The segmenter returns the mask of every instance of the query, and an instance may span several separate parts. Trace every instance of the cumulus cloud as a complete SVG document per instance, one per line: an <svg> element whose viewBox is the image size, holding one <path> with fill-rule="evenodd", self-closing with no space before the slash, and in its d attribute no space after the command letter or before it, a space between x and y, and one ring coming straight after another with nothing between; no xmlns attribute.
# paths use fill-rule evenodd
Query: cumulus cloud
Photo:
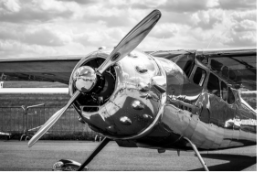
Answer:
<svg viewBox="0 0 257 172"><path fill-rule="evenodd" d="M73 2L65 2L53 0L41 1L43 0L34 0L33 2L35 6L40 7L42 10L52 12L52 11L56 12L73 11L78 10L79 8L78 4Z"/></svg>
<svg viewBox="0 0 257 172"><path fill-rule="evenodd" d="M132 25L133 20L134 19L130 17L130 14L123 10L117 9L110 10L104 9L100 11L102 12L95 12L98 11L93 9L93 8L87 10L87 14L86 12L83 16L84 21L87 22L93 23L94 22L99 22L109 27L127 27Z"/></svg>
<svg viewBox="0 0 257 172"><path fill-rule="evenodd" d="M72 13L68 11L64 12L56 13L55 12L51 13L44 13L44 11L41 11L37 9L29 8L23 8L22 10L16 13L7 14L3 15L0 15L0 19L1 21L17 23L28 23L33 21L36 22L46 22L59 18L67 18L71 16L72 14Z"/></svg>
<svg viewBox="0 0 257 172"><path fill-rule="evenodd" d="M223 9L236 10L243 10L256 9L256 0L219 0L220 7Z"/></svg>
<svg viewBox="0 0 257 172"><path fill-rule="evenodd" d="M230 39L229 40L224 43L231 46L237 46L235 47L242 46L256 46L256 33L257 25L256 21L247 20L243 20L243 21L237 23L233 25L230 31L229 36Z"/></svg>
<svg viewBox="0 0 257 172"><path fill-rule="evenodd" d="M54 47L37 45L33 44L31 45L27 44L17 41L10 40L4 41L0 40L0 58L8 58L29 57L40 57L44 56L63 55L84 55L96 49L94 47L88 46L89 50L89 51L83 46L81 44L77 43L73 43L69 44L66 46L62 46Z"/></svg>
<svg viewBox="0 0 257 172"><path fill-rule="evenodd" d="M48 29L44 28L30 29L22 27L21 26L20 30L7 30L6 27L0 27L0 40L11 40L20 41L27 44L31 44L47 46L61 46L65 45L65 42L58 37L57 34Z"/></svg>
<svg viewBox="0 0 257 172"><path fill-rule="evenodd" d="M151 36L162 39L168 39L174 36L178 33L178 29L176 25L174 24L165 23L163 24L157 25L153 30L151 34L149 35Z"/></svg>
<svg viewBox="0 0 257 172"><path fill-rule="evenodd" d="M58 0L56 1L69 2L74 2L82 5L86 5L95 3L100 0Z"/></svg>
<svg viewBox="0 0 257 172"><path fill-rule="evenodd" d="M256 21L256 8L255 10L241 11L233 11L231 14L232 20L239 21L239 22L243 20L249 20Z"/></svg>
<svg viewBox="0 0 257 172"><path fill-rule="evenodd" d="M254 21L248 20L244 20L240 22L235 25L234 25L232 29L236 32L240 32L251 31L255 32L256 30L256 25L257 23Z"/></svg>
<svg viewBox="0 0 257 172"><path fill-rule="evenodd" d="M17 12L19 11L21 7L20 8L20 4L19 0L4 0L0 1L0 11L4 11L4 9L7 13L7 11L10 12Z"/></svg>
<svg viewBox="0 0 257 172"><path fill-rule="evenodd" d="M119 28L115 28L113 29L107 29L103 31L99 29L95 29L94 31L88 32L83 32L79 34L73 33L72 36L74 41L81 43L84 47L88 47L90 45L95 47L95 49L101 46L104 46L108 48L112 48L117 45L121 38L125 36L126 33L122 31L123 30Z"/></svg>
<svg viewBox="0 0 257 172"><path fill-rule="evenodd" d="M148 0L143 1L131 0L131 5L133 8L146 9L153 9L163 5L164 3L165 5L166 0L160 0L156 1ZM126 5L124 2L124 6Z"/></svg>
<svg viewBox="0 0 257 172"><path fill-rule="evenodd" d="M50 47L44 47L37 45L30 45L22 43L18 41L11 40L7 40L3 41L1 39L0 44L0 54L1 58L13 57L14 58L28 56L35 56L35 55L39 56L45 54L55 54L56 52L56 50L54 48Z"/></svg>
<svg viewBox="0 0 257 172"><path fill-rule="evenodd" d="M195 13L191 16L191 19L195 26L200 27L204 29L210 29L212 28L214 24L222 22L225 16L224 15L223 11L219 9L211 9L209 10L203 11L199 11Z"/></svg>
<svg viewBox="0 0 257 172"><path fill-rule="evenodd" d="M50 31L46 29L42 29L34 32L26 33L23 38L23 42L30 44L34 44L48 46L61 46L65 45L63 41L58 38L55 34Z"/></svg>
<svg viewBox="0 0 257 172"><path fill-rule="evenodd" d="M229 41L225 42L225 44L230 46L237 47L251 47L256 46L256 39L253 38L256 36L256 33L251 32L247 33L241 33L235 32L231 32Z"/></svg>
<svg viewBox="0 0 257 172"><path fill-rule="evenodd" d="M20 4L19 9L14 12L9 12L5 9L3 9L0 13L0 21L11 22L17 23L32 22L34 21L39 22L46 22L51 20L55 20L58 18L67 18L71 17L76 9L75 4L75 6L71 4L68 5L56 4L54 0L50 1L37 1L33 0L35 1L24 1L24 3Z"/></svg>
<svg viewBox="0 0 257 172"><path fill-rule="evenodd" d="M174 11L182 13L185 12L195 12L200 10L204 10L209 8L213 8L219 6L219 1L215 0L199 0L195 1L189 0L167 0L166 3L160 5L159 7L163 8L165 10L170 11Z"/></svg>
<svg viewBox="0 0 257 172"><path fill-rule="evenodd" d="M73 54L86 54L93 50L96 50L99 46L114 47L131 29L134 26L153 9L159 9L162 13L162 17L156 26L139 46L138 48L142 50L167 49L181 48L192 49L205 48L210 44L209 48L239 47L256 46L256 9L255 0L199 0L195 1L191 0L161 0L157 1L151 0L108 0L104 1L96 0L51 0L47 1L35 0L28 0L20 2L19 0L2 0L0 3L0 56L25 56Z"/></svg>

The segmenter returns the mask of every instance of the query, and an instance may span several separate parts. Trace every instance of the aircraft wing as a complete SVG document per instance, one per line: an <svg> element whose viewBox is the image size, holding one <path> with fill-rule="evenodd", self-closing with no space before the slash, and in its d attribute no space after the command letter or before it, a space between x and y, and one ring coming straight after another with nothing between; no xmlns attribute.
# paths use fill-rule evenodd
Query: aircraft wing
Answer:
<svg viewBox="0 0 257 172"><path fill-rule="evenodd" d="M154 56L171 59L171 60L175 59L180 56L186 56L190 54L190 56L194 56L201 61L207 65L218 74L227 80L227 82L233 85L241 85L246 88L252 90L256 90L256 49L242 49L220 50L212 50L198 51L188 50L170 51L161 51L154 53ZM60 56L56 57L32 58L20 58L4 59L0 59L0 80L37 81L57 81L63 83L68 84L70 75L73 69L77 63L83 56Z"/></svg>
<svg viewBox="0 0 257 172"><path fill-rule="evenodd" d="M221 50L201 51L197 51L196 56L197 59L201 61L207 65L214 71L223 78L233 85L237 85L243 88L245 88L249 90L256 90L256 50L257 49L254 48L250 49L241 49Z"/></svg>
<svg viewBox="0 0 257 172"><path fill-rule="evenodd" d="M70 75L73 69L78 62L84 56L59 56L58 57L54 57L32 58L16 58L4 59L0 59L0 80L5 80L26 81L55 81L63 83L68 84L69 82Z"/></svg>
<svg viewBox="0 0 257 172"><path fill-rule="evenodd" d="M188 60L188 58L196 58L222 78L232 85L232 86L239 87L239 86L245 88L249 90L256 90L256 48L246 49L229 49L205 50L201 51L197 50L171 50L167 51L149 52L149 53L156 57L164 58L169 59L175 62L183 69L183 67Z"/></svg>

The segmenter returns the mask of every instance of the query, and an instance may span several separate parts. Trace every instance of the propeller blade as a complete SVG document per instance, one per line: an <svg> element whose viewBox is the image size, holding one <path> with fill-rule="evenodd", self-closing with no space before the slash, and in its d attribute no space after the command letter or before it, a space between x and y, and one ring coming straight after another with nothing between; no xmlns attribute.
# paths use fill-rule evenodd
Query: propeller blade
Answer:
<svg viewBox="0 0 257 172"><path fill-rule="evenodd" d="M107 68L120 60L124 57L140 44L142 41L155 25L157 23L161 16L161 12L158 10L154 10L134 27L120 42L114 49L108 57L101 65L97 70L98 73L102 74Z"/></svg>
<svg viewBox="0 0 257 172"><path fill-rule="evenodd" d="M52 117L48 119L48 121L43 125L41 127L37 132L30 140L28 143L28 147L32 147L48 130L53 126L64 113L74 101L79 95L81 93L78 91L76 91L70 99L68 103L62 108L55 113Z"/></svg>

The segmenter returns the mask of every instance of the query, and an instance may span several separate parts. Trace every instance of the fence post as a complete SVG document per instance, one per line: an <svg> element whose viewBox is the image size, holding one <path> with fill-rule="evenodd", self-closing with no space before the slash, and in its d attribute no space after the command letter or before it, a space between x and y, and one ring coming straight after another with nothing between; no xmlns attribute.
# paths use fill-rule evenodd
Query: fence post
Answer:
<svg viewBox="0 0 257 172"><path fill-rule="evenodd" d="M32 131L40 127L42 126L40 126L30 129L28 129L28 109L41 106L45 104L43 103L34 105L29 106L25 106L23 105L20 107L24 110L23 117L23 133L20 138L20 142L24 136L25 138L26 141L28 137L28 132L31 131Z"/></svg>
<svg viewBox="0 0 257 172"><path fill-rule="evenodd" d="M0 81L0 89L2 89L4 84L4 81Z"/></svg>

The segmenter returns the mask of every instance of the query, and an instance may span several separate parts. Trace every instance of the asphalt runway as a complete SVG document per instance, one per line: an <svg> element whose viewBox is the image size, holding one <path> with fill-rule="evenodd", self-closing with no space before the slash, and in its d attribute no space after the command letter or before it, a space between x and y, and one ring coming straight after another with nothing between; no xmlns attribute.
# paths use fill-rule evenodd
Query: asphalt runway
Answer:
<svg viewBox="0 0 257 172"><path fill-rule="evenodd" d="M8 141L0 140L0 171L51 171L53 163L63 158L73 159L79 162L83 161L97 145L100 142L76 141L40 141L31 148L27 148L27 141L14 141L12 140ZM155 149L135 148L121 148L114 142L110 142L96 157L89 165L89 170L96 171L152 171L188 171L203 170L203 169L198 159L194 154L194 152L181 152L179 157L176 151L166 151L165 153L159 154ZM202 156L210 170L221 171L238 171L243 170L252 171L256 171L256 146L249 146L249 147L229 149L225 150L202 152Z"/></svg>

